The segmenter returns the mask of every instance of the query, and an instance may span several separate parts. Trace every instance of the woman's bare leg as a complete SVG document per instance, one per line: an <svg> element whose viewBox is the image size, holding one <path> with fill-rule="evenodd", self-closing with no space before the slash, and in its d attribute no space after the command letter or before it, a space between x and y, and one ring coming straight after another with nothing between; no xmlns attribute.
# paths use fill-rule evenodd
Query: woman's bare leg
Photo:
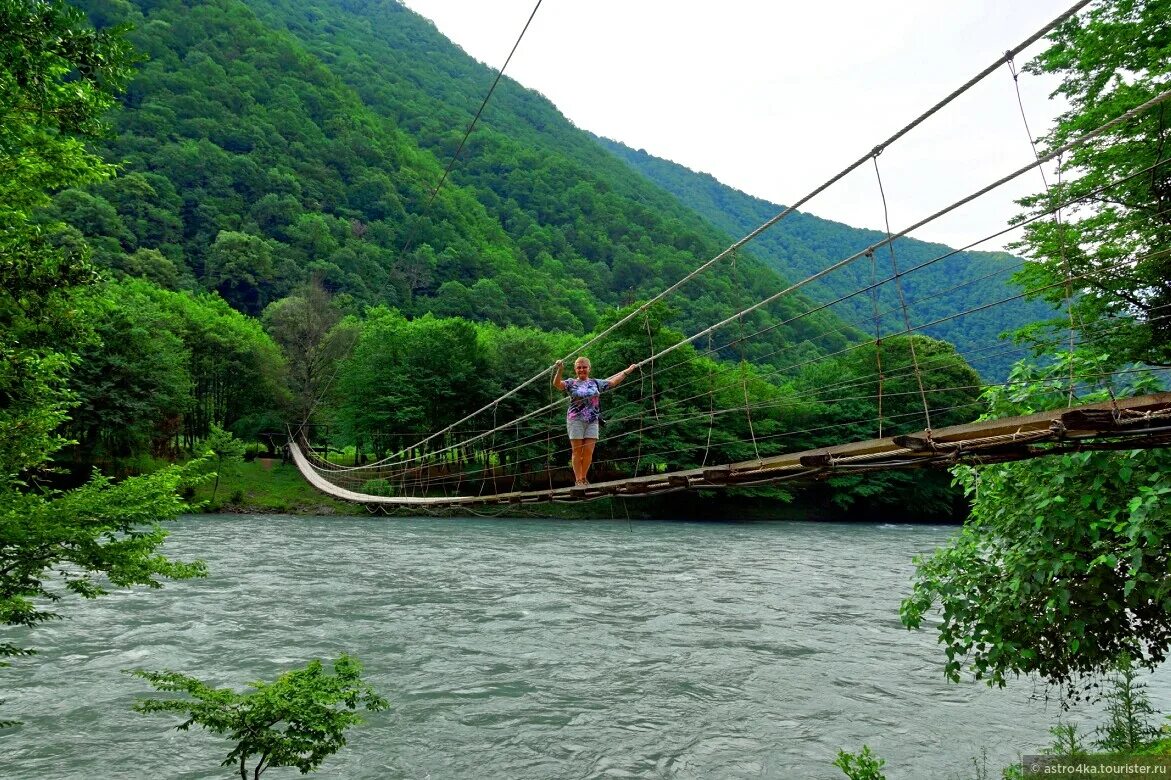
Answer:
<svg viewBox="0 0 1171 780"><path fill-rule="evenodd" d="M586 481L589 469L592 463L593 455L597 439L589 438L581 440L581 474L580 481Z"/></svg>
<svg viewBox="0 0 1171 780"><path fill-rule="evenodd" d="M579 439L571 439L572 455L571 461L575 479L575 483L579 483L585 480L585 473L587 469L582 466L583 456L583 444L585 440Z"/></svg>

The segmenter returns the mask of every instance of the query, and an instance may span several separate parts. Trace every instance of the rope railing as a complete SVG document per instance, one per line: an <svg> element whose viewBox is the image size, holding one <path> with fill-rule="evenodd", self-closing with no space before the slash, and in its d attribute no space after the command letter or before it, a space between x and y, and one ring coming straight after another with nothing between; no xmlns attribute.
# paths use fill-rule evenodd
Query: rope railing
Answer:
<svg viewBox="0 0 1171 780"><path fill-rule="evenodd" d="M870 376L853 383L839 383L835 388L827 387L815 394L814 401L823 405L829 405L848 401L873 399L875 394L868 394L828 398L820 397L831 389L841 390L868 384L867 380ZM696 411L687 417L675 417L665 421L662 425L644 426L643 431L742 411L742 407L738 405L724 409L708 411ZM752 408L763 410L787 407L796 408L809 405L809 398L789 398L757 403ZM933 394L966 390L984 389L992 386L1009 387L1021 383L1005 382L981 385L958 385L934 388L928 392ZM757 441L801 435L810 431L806 430L791 430L772 436L757 437ZM1118 370L1118 375L1143 371L1155 373L1166 369L1140 369ZM636 429L608 438L609 442L642 432ZM841 423L853 427L865 423L867 419L859 418ZM359 484L363 478L356 476L345 479L352 484ZM514 469L523 463L535 460L531 459L514 461L510 464ZM620 462L626 458L609 459L609 463ZM520 478L535 472L526 472L513 477ZM647 458L662 452L644 453ZM906 393L891 393L892 398ZM1167 319L1170 315L1164 315L1156 319ZM330 475L336 479L338 475Z"/></svg>
<svg viewBox="0 0 1171 780"><path fill-rule="evenodd" d="M1008 303L1031 295L1035 295L1057 286L1055 284L1030 290L948 316L903 332L888 334L890 337L904 335L930 327L943 321L965 316L973 312ZM858 343L837 352L828 354L806 361L775 369L774 373L798 369L825 360L840 357L846 353L873 345L874 341ZM467 440L444 449L418 456L412 460L416 462L435 458L442 454L456 449L471 440ZM342 466L334 467L337 472L352 470L368 470L388 467L383 464L374 463L357 466L346 467ZM694 396L667 402L660 407L665 409L675 404L696 399L706 394L700 394ZM740 381L736 380L714 389L729 389ZM1121 267L1129 264L1135 260L1131 258L1122 260L1115 264ZM548 435L547 428L541 428L537 435ZM409 471L411 467L400 464L394 464L403 467L403 471ZM509 448L514 449L526 445L522 442ZM495 432L499 432L509 424L496 427ZM531 419L537 417L535 412L524 417ZM490 432L483 432L477 439L486 436ZM620 422L627 418L616 418L613 422ZM759 376L763 378L769 376L767 372ZM549 411L547 407L537 411ZM676 390L681 385L675 385Z"/></svg>
<svg viewBox="0 0 1171 780"><path fill-rule="evenodd" d="M841 386L846 386L862 384L875 377L873 376L862 376L857 382L852 382L848 385L843 383L839 383L831 386L836 386L836 388L841 388ZM670 405L681 403L696 398L701 397L702 393L700 396L692 396L691 398L679 399L674 399L662 405L662 409L667 409ZM690 419L713 416L714 409L710 412L704 412ZM518 444L513 445L508 449L519 449L526 444L522 441ZM618 417L614 421L615 424L623 422L624 418L625 420L636 416L632 415L627 418ZM939 359L936 363L941 364L946 363L950 358L944 357ZM776 404L761 404L753 406L756 408L765 408L770 405ZM543 435L547 435L548 428L536 434L538 436ZM730 411L738 411L742 409L741 406L734 406ZM833 398L828 401L823 401L823 403L833 403ZM1027 351L1027 348L1018 348L1019 351ZM1109 336L1109 333L1105 333L1099 337ZM725 386L730 389L733 383L731 383ZM617 437L611 437L611 440L615 438L620 438L624 435L620 435ZM1157 320L1165 319L1165 317L1159 316ZM898 378L898 375L891 375L892 378ZM1120 328L1122 323L1116 323ZM724 413L726 410L720 410L720 413ZM859 346L864 347L865 343Z"/></svg>
<svg viewBox="0 0 1171 780"><path fill-rule="evenodd" d="M763 401L752 405L752 409L761 410L791 408L797 409L814 403L826 406L855 401L874 400L877 394L841 395L830 398L821 397L831 390L840 391L869 384L873 376L862 376L857 380L824 387L810 397L793 398L789 397L771 401ZM717 410L691 410L688 416L670 418L648 426L641 423L639 428L624 432L609 438L609 442L660 428L742 412L744 407L737 405ZM1006 381L998 383L955 385L931 388L925 392L932 395L962 391L982 391L990 387L1009 387L1026 384L1026 381ZM760 436L734 443L758 442L808 434L822 428L788 430L779 434ZM1117 376L1138 373L1157 374L1161 372L1165 373L1169 370L1146 367L1135 369L1119 369L1111 374ZM855 427L868 422L870 418L857 418L837 424L848 427ZM917 394L917 391L887 392L890 398ZM657 451L639 454L644 457L666 454L673 451ZM907 365L907 370L893 378L911 376L914 370ZM511 462L514 468L525 462L532 462L535 457ZM622 462L631 458L610 458L607 463ZM935 411L944 411L960 407L940 407ZM521 477L535 473L530 471L513 476ZM1079 378L1094 378L1102 375L1090 374ZM970 405L978 406L981 402L973 400ZM1169 319L1171 315L1162 315L1159 319ZM907 415L896 415L893 420Z"/></svg>
<svg viewBox="0 0 1171 780"><path fill-rule="evenodd" d="M427 503L461 504L469 501L534 501L555 499L560 495L567 498L579 492L578 498L597 498L622 491L622 495L639 495L650 492L644 488L651 481L663 487L677 478L686 484L692 479L699 481L708 480L707 486L712 486L705 470L689 469L668 473L659 473L635 480L626 480L580 489L512 491L508 493L477 497L473 496L406 496L384 497L363 495L342 489L325 482L310 468L306 467L304 455L294 447L294 457L302 471L310 471L306 476L323 489L333 488L332 493L351 500L412 505ZM1124 406L1136 405L1152 409L1134 418L1140 423L1144 420L1159 420L1171 418L1171 396L1165 394L1129 399L1118 399L1109 404L1097 404L1086 408L1101 408L1109 411L1113 406L1116 416ZM1043 413L1021 421L1034 423L1033 433L1022 438L1017 435L981 438L972 434L970 449L976 450L982 442L1008 443L1018 441L1032 443L1044 441L1061 442L1067 435L1049 425L1048 431L1034 426L1038 418L1051 418L1055 413ZM775 470L779 456L770 456L767 463L747 461L724 467L718 472L727 475L740 471L756 475L754 484L765 484L798 475L790 471ZM914 450L893 448L883 440L873 456L864 458L878 468L895 468L909 466L920 466L935 462L937 458L909 458L901 462L889 460L890 455L884 453L914 455ZM1094 444L1088 440L1093 437L1108 439L1106 446L1117 438L1114 427L1107 423L1105 429L1080 436L1075 442L1076 446L1088 449L1094 448ZM1133 448L1145 446L1165 446L1171 442L1171 437L1160 435L1144 439L1127 440L1126 446ZM800 465L804 476L814 476L825 468L806 468L800 452L779 458ZM1153 369L1144 368L1081 375L1077 378L1094 379ZM947 463L954 463L960 447L964 444L962 438L959 444L943 451ZM989 421L983 428L992 428L1016 425L1016 420ZM999 455L1003 458L1017 459L1043 453L1019 452ZM1171 426L1151 427L1147 434L1161 434L1171 431ZM956 436L949 428L940 431L941 437ZM863 450L873 447L870 443L859 443ZM961 429L982 427L981 425L960 426ZM971 406L979 403L974 401L959 407ZM941 443L946 447L947 438L940 438ZM511 481L514 488L517 482L515 475ZM642 488L634 489L634 483L638 483ZM859 444L846 449L858 449ZM833 456L828 459L832 468ZM778 435L791 435L790 431ZM811 452L827 452L823 449Z"/></svg>

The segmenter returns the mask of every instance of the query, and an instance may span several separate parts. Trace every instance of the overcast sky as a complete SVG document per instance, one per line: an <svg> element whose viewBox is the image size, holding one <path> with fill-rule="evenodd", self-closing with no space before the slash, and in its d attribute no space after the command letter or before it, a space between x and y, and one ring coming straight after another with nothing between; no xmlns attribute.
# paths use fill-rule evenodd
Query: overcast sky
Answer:
<svg viewBox="0 0 1171 780"><path fill-rule="evenodd" d="M505 74L545 95L577 126L712 175L724 183L775 203L793 203L1072 5L1072 0L904 0L894 3L824 0L820 2L649 0L545 0ZM1033 159L1006 66L889 149L879 159L890 208L895 232ZM495 69L502 64L532 10L535 0L404 0L472 56ZM1016 210L1012 199L1041 187L1039 175L1035 172L913 235L958 246L1001 228ZM805 211L857 226L882 229L882 212L872 167L866 166L807 205ZM1025 106L1034 135L1039 135L1062 108L1048 98L1056 82L1021 75ZM1042 48L1038 44L1016 59L1019 67ZM979 248L998 249L1004 238Z"/></svg>

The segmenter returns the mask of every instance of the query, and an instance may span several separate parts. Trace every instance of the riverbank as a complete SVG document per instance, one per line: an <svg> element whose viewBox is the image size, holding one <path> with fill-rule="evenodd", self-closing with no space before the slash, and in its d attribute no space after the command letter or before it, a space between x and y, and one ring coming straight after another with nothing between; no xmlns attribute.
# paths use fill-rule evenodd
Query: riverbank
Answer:
<svg viewBox="0 0 1171 780"><path fill-rule="evenodd" d="M800 494L791 502L747 494L731 494L714 491L684 492L664 496L628 499L607 499L578 503L544 503L520 507L436 509L429 513L438 516L487 516L574 519L640 520L653 519L765 521L874 522L921 522L934 525L951 521L937 513L919 517L910 509L844 509L832 503L822 489ZM224 469L214 494L212 483L201 485L193 499L202 513L315 515L322 516L367 514L365 507L332 498L316 490L301 476L296 467L277 458L259 457ZM417 507L385 510L389 516L416 516L421 513Z"/></svg>
<svg viewBox="0 0 1171 780"><path fill-rule="evenodd" d="M193 501L204 513L316 515L320 516L360 514L365 511L362 507L336 500L314 489L301 475L296 467L277 458L257 458L224 468L220 474L219 484L213 495L213 480L201 485L196 491Z"/></svg>

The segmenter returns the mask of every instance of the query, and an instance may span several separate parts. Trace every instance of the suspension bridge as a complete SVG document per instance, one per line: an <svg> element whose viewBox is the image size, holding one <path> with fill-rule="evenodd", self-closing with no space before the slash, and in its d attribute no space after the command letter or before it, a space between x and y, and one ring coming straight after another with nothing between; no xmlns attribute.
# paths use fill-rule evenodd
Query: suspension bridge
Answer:
<svg viewBox="0 0 1171 780"><path fill-rule="evenodd" d="M552 371L547 367L468 415L416 441L405 442L375 462L341 465L316 454L306 422L290 433L288 451L304 478L327 495L370 507L465 507L660 495L673 491L746 487L826 479L836 475L1004 462L1072 452L1159 447L1171 445L1171 392L1148 392L1098 403L1077 403L1077 389L1130 375L1148 378L1145 387L1168 384L1157 369L1139 366L1103 373L1075 370L1073 295L1086 276L1075 273L1062 248L1065 277L1058 283L983 303L929 322L913 322L906 280L921 270L1041 219L1050 220L1062 231L1062 215L1171 161L1165 160L1070 199L1048 205L1025 220L909 268L900 268L896 241L1031 172L1040 172L1046 192L1051 190L1042 167L1074 150L1108 145L1111 132L1171 99L1169 89L1057 147L1040 153L1029 134L1033 160L897 232L891 228L879 158L886 149L990 75L1005 67L1011 74L1026 133L1028 124L1013 58L1088 4L1081 1L1007 52L944 98L812 191L567 354L569 360L621 330L646 325L649 355L639 360L641 396L624 404L617 436L623 456L599 461L594 470L604 478L589 485L567 485L568 448L563 426L565 399L539 403ZM854 171L872 164L885 221L885 237L690 335L656 349L648 317L649 309L723 261L733 260L741 248ZM940 370L941 358L919 354L917 336L942 322L1052 291L1064 287L1070 334L1069 373L1063 378L1066 406L1052 411L934 427L931 417L974 420L980 413L975 398L989 386L940 382L931 372ZM752 398L746 372L740 371L740 385L715 386L709 366L707 389L687 395L671 371L706 356L726 356L752 338L858 295L871 297L875 336L832 354L769 368L783 378L809 363L872 349L876 368L870 375L821 387L816 398ZM762 423L781 409L806 403L839 404L863 399L875 406L874 418L837 423L845 436L867 426L877 434L834 445L786 451L784 439L798 440L812 431L788 431ZM859 260L871 263L873 281L834 301L809 307L800 316L745 334L745 317ZM708 420L706 442L684 441L672 449L643 452L644 435L697 420ZM915 394L921 403L921 413L883 414L895 395ZM742 413L747 436L733 442L721 441L720 424ZM968 403L948 407L931 401L963 391ZM907 352L901 364L890 360L889 346L901 338ZM738 391L744 403L716 408L715 399ZM738 324L740 333L716 347L715 334ZM1118 260L1118 270L1168 251ZM913 380L912 391L891 392L892 382ZM877 261L880 252L891 269L878 278ZM940 295L983 281L979 278L962 282ZM669 400L663 392L666 383L677 393ZM752 457L731 459L731 452L744 452ZM682 385L702 382L702 372ZM880 312L881 299L895 302ZM882 329L892 319L900 325ZM991 345L984 350L1014 348Z"/></svg>
<svg viewBox="0 0 1171 780"><path fill-rule="evenodd" d="M864 441L718 466L633 477L587 485L541 490L510 490L485 495L411 496L380 496L351 491L329 480L338 473L330 464L292 440L288 446L296 466L313 486L334 498L370 506L415 506L444 507L524 504L551 501L578 501L609 497L639 497L691 489L714 489L770 484L783 481L821 479L834 474L933 467L946 468L959 464L984 464L1026 459L1061 453L1109 449L1161 447L1171 444L1171 393L1158 393L1107 403L1084 405L1067 409L950 427L936 431ZM496 480L506 485L515 484L518 476L501 473ZM377 477L380 467L356 470Z"/></svg>

